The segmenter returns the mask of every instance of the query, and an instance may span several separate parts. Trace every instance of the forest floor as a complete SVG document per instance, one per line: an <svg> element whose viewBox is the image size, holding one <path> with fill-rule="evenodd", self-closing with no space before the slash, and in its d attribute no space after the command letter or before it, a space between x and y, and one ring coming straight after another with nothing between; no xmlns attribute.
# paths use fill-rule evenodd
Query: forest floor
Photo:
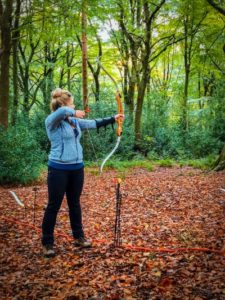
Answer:
<svg viewBox="0 0 225 300"><path fill-rule="evenodd" d="M225 172L214 173L193 169L189 167L177 168L158 168L151 172L140 168L130 170L121 184L122 200L121 214L122 248L113 248L116 199L115 201L116 171L104 171L103 175L97 175L95 171L86 170L84 191L81 198L83 213L83 221L86 235L93 240L94 248L83 250L75 248L72 242L66 201L64 201L57 220L55 245L57 256L50 259L42 257L40 239L40 228L45 206L47 202L47 188L44 181L34 186L0 187L0 299L65 299L69 300L84 299L124 299L129 300L140 299L192 299L197 300L206 299L225 300L225 193L220 189L225 187ZM14 190L26 206L26 210L19 206L10 194L10 190ZM34 187L38 188L35 201ZM134 249L128 247L133 244Z"/></svg>

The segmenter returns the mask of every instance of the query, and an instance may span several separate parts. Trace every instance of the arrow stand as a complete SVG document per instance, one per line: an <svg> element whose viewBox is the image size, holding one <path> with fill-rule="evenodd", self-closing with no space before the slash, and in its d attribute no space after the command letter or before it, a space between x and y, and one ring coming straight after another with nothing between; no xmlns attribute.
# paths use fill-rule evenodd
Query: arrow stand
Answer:
<svg viewBox="0 0 225 300"><path fill-rule="evenodd" d="M116 215L115 222L114 239L114 247L118 247L122 245L121 234L121 211L122 195L120 189L120 187L121 179L117 179L116 196Z"/></svg>

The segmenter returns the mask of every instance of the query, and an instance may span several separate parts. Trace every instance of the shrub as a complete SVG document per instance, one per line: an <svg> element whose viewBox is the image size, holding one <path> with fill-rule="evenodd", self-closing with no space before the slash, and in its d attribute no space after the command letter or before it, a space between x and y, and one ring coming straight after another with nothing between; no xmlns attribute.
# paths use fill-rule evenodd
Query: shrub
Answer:
<svg viewBox="0 0 225 300"><path fill-rule="evenodd" d="M42 168L42 164L44 159L44 154L40 149L37 141L34 134L30 129L28 125L21 124L17 124L17 126L11 127L8 130L0 129L0 137L1 141L0 148L0 183L20 183L25 184L37 179L39 176Z"/></svg>

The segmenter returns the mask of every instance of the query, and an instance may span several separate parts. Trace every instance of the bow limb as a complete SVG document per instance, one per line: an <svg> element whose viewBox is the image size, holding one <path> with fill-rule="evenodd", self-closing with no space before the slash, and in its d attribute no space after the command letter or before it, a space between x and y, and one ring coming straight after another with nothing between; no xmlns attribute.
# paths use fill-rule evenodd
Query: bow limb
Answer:
<svg viewBox="0 0 225 300"><path fill-rule="evenodd" d="M120 143L122 133L122 129L123 117L120 117L116 119L117 127L116 131L117 137L117 142L114 148L113 149L106 157L103 161L100 168L100 171L102 174L103 168L106 162L114 153L117 149ZM121 96L118 86L114 78L109 73L102 65L99 59L97 59L97 62L102 69L104 71L114 84L116 88L117 92L116 93L117 109L117 113L119 114L123 114L124 113L123 108Z"/></svg>
<svg viewBox="0 0 225 300"><path fill-rule="evenodd" d="M104 166L106 162L114 153L117 149L120 143L121 137L122 136L118 136L116 145L115 146L113 149L106 157L103 161L100 168L100 173L102 173L103 169Z"/></svg>
<svg viewBox="0 0 225 300"><path fill-rule="evenodd" d="M13 197L17 203L18 204L23 207L24 207L24 204L23 203L16 194L15 192L11 191L8 192L13 196Z"/></svg>
<svg viewBox="0 0 225 300"><path fill-rule="evenodd" d="M117 142L114 148L113 149L106 157L103 161L100 168L100 173L102 173L103 169L104 166L106 162L114 153L117 149L120 143L122 133L122 129L123 119L124 118L120 117L116 119L117 125L116 133L117 135ZM117 91L116 97L117 105L117 113L119 114L123 114L123 107L120 93Z"/></svg>

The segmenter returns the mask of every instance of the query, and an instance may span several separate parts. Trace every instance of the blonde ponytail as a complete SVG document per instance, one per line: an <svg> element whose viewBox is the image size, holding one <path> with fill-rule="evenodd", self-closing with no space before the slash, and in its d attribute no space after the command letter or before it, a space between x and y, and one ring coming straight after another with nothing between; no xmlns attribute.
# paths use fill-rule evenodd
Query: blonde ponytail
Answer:
<svg viewBox="0 0 225 300"><path fill-rule="evenodd" d="M51 110L54 111L58 109L59 107L67 105L69 98L72 96L70 92L66 90L64 90L60 88L56 88L53 92L52 90L51 97L52 97L50 105Z"/></svg>

